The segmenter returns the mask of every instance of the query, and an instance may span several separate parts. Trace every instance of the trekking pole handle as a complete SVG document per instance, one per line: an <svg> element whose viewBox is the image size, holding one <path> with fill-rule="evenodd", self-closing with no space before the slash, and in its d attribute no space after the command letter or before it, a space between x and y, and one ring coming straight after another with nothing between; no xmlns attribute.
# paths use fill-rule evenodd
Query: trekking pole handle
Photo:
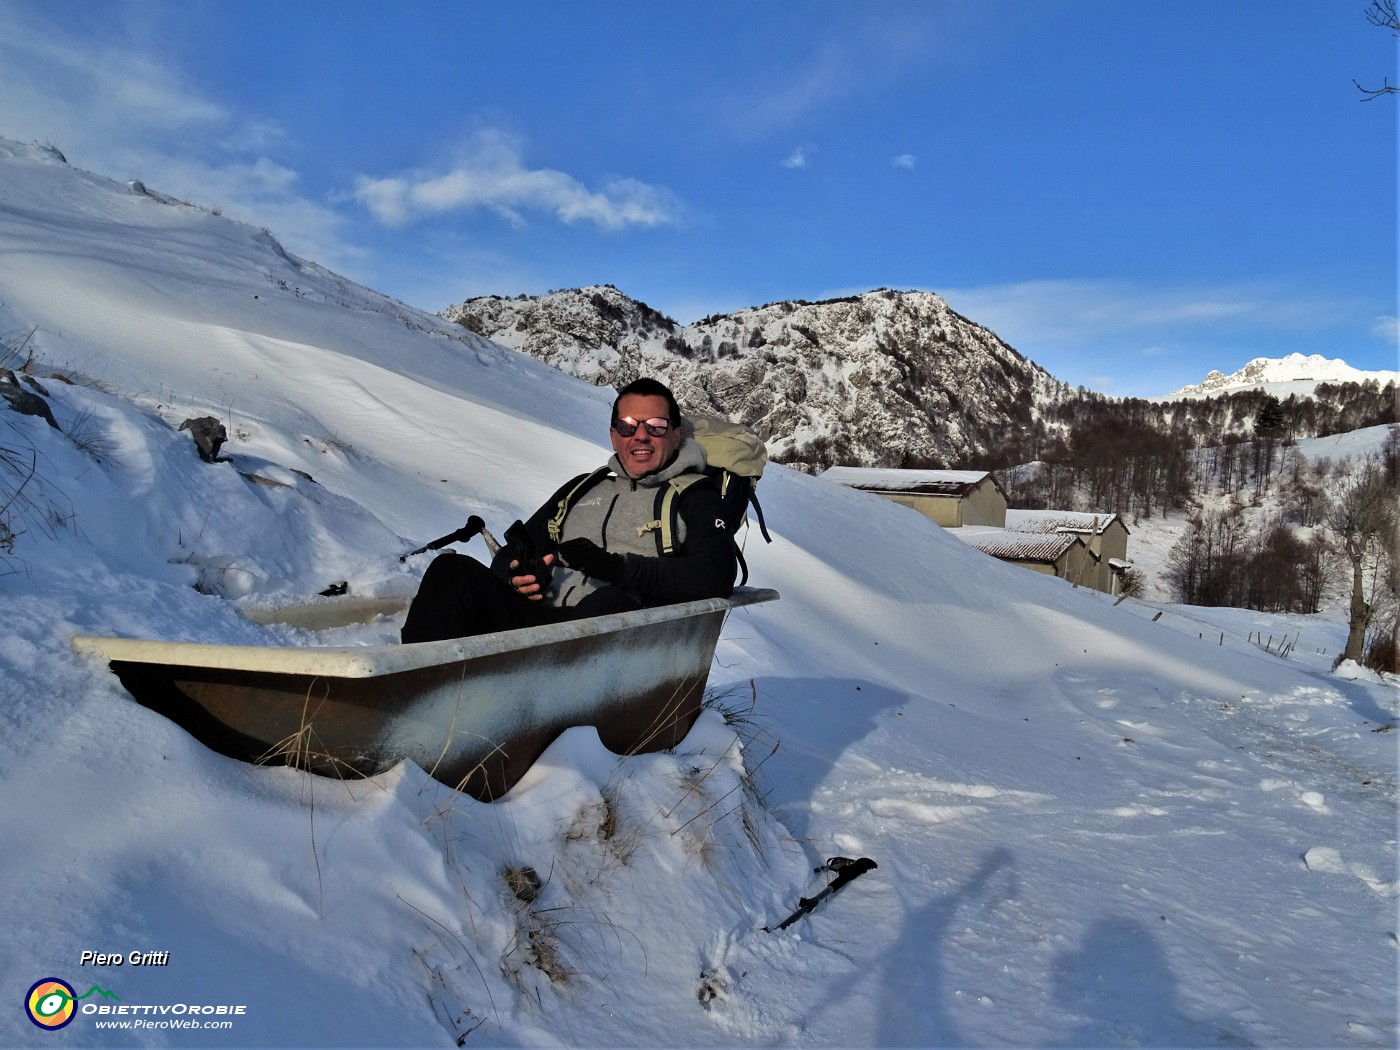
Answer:
<svg viewBox="0 0 1400 1050"><path fill-rule="evenodd" d="M480 516L472 515L463 527L451 533L434 540L423 546L400 556L399 560L402 562L415 555L431 550L438 550L447 545L456 542L466 542L485 530L485 522Z"/></svg>

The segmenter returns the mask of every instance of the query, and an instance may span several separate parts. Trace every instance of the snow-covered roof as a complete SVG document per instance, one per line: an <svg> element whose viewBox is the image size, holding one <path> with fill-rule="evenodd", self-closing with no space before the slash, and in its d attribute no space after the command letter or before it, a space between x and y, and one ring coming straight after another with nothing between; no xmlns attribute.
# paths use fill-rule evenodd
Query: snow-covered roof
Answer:
<svg viewBox="0 0 1400 1050"><path fill-rule="evenodd" d="M875 468L836 466L827 469L820 475L823 479L866 491L885 492L907 492L932 495L961 495L988 479L995 483L988 471Z"/></svg>
<svg viewBox="0 0 1400 1050"><path fill-rule="evenodd" d="M989 527L973 526L948 531L950 535L954 536L963 542L995 557L1007 560L1052 563L1058 560L1073 545L1082 542L1077 535L1060 533L1036 534Z"/></svg>
<svg viewBox="0 0 1400 1050"><path fill-rule="evenodd" d="M1043 533L1066 532L1101 534L1115 519L1122 523L1117 514L1052 510L1008 510L1006 514L1006 528L1011 531L1026 533Z"/></svg>

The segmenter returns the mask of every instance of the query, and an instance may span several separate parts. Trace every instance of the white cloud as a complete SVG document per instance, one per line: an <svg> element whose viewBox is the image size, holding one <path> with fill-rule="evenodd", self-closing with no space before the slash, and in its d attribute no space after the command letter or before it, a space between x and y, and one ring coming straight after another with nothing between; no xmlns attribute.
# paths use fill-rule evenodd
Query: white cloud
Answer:
<svg viewBox="0 0 1400 1050"><path fill-rule="evenodd" d="M759 97L747 99L740 112L742 122L758 130L788 126L827 106L852 90L858 80L852 69L852 59L847 46L835 42L825 45L818 54L805 56L801 65Z"/></svg>
<svg viewBox="0 0 1400 1050"><path fill-rule="evenodd" d="M420 171L384 178L358 177L353 194L380 222L397 227L430 215L486 209L513 223L523 223L526 212L545 212L565 223L589 222L608 230L631 226L659 226L679 220L680 204L669 190L629 178L611 178L594 190L559 170L526 168L518 141L500 132L489 131L475 135L452 170L438 173Z"/></svg>
<svg viewBox="0 0 1400 1050"><path fill-rule="evenodd" d="M908 170L912 170L917 165L917 158L914 154L905 153L895 156L892 160L892 165L897 168Z"/></svg>
<svg viewBox="0 0 1400 1050"><path fill-rule="evenodd" d="M56 145L73 164L117 179L138 178L152 189L198 205L219 208L226 216L271 229L290 250L335 267L360 256L343 238L344 220L323 204L300 195L297 172L266 155L285 135L275 123L239 115L206 93L191 76L142 43L138 25L108 25L85 35L45 19L42 9L0 3L0 135ZM121 7L103 8L120 22ZM139 20L136 8L124 12Z"/></svg>
<svg viewBox="0 0 1400 1050"><path fill-rule="evenodd" d="M780 162L783 167L790 169L803 169L808 166L810 154L814 151L812 147L804 146L797 146L785 159Z"/></svg>
<svg viewBox="0 0 1400 1050"><path fill-rule="evenodd" d="M1400 317L1389 315L1382 315L1375 318L1372 328L1373 333L1394 346L1400 343Z"/></svg>
<svg viewBox="0 0 1400 1050"><path fill-rule="evenodd" d="M223 106L207 98L183 74L122 41L92 41L67 35L36 17L25 17L16 6L0 7L0 112L5 113L5 133L11 137L59 141L73 151L90 144L105 145L155 131L191 130L228 120L229 115Z"/></svg>
<svg viewBox="0 0 1400 1050"><path fill-rule="evenodd" d="M986 17L969 4L970 12L939 4L905 4L892 11L883 5L810 5L804 9L804 26L776 43L765 59L764 77L754 78L738 71L721 83L744 85L736 92L728 91L714 108L727 119L732 132L747 137L762 137L837 108L852 99L876 96L910 75L946 61L956 61L968 45L969 33Z"/></svg>

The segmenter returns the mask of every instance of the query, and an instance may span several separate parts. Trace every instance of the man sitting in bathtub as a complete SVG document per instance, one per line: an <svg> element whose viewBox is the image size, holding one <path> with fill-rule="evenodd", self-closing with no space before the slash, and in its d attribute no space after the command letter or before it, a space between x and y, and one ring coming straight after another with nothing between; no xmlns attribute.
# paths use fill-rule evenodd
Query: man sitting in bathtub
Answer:
<svg viewBox="0 0 1400 1050"><path fill-rule="evenodd" d="M641 378L621 389L612 407L610 437L614 455L604 467L568 481L523 524L523 531L513 528L489 568L473 558L446 551L429 565L400 634L404 643L462 637L679 602L731 595L737 570L736 545L721 516L719 491L705 472L705 455L698 443L685 441L677 402L669 388L655 379ZM674 546L669 554L663 550L660 519L664 494L676 480ZM528 557L531 547L540 556L532 566Z"/></svg>

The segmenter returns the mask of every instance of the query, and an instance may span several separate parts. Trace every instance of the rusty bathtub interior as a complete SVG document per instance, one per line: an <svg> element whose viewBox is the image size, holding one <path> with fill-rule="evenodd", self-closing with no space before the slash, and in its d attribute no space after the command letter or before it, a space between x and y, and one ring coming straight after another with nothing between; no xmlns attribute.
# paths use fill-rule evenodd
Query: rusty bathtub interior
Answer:
<svg viewBox="0 0 1400 1050"><path fill-rule="evenodd" d="M330 777L371 776L409 759L440 781L485 802L505 795L559 734L573 726L594 726L604 746L621 755L663 750L679 743L697 718L720 630L730 609L778 599L776 590L741 587L728 599L709 599L477 637L400 645L325 647L258 647L79 636L72 641L76 651L101 655L134 698L177 724L214 751L247 762L288 764ZM323 624L337 615L316 602L310 616ZM306 618L294 608L284 618L291 622Z"/></svg>

